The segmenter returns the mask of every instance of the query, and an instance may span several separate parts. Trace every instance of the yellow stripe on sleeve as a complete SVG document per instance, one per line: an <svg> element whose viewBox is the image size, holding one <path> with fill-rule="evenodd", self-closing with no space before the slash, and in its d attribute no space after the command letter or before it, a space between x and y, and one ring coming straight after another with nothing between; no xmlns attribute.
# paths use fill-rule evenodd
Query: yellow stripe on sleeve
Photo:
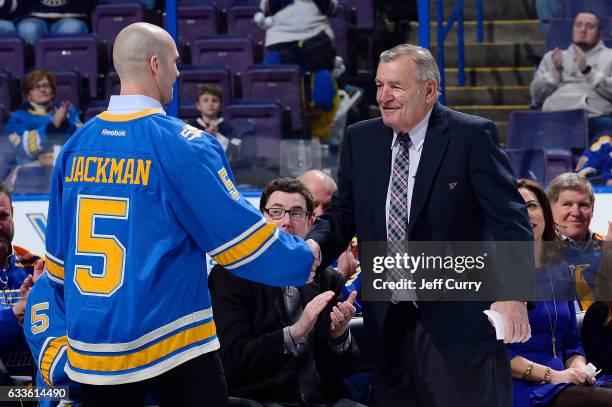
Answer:
<svg viewBox="0 0 612 407"><path fill-rule="evenodd" d="M64 279L64 268L63 266L56 263L47 256L46 258L45 256L45 267L49 275L57 280L61 280L63 283Z"/></svg>
<svg viewBox="0 0 612 407"><path fill-rule="evenodd" d="M217 255L213 256L214 260L221 265L224 266L237 262L251 255L267 240L274 234L276 227L273 223L267 223L237 245L231 247Z"/></svg>
<svg viewBox="0 0 612 407"><path fill-rule="evenodd" d="M62 336L52 340L44 351L40 364L40 369L43 379L48 386L53 386L50 374L52 365L54 361L63 347L67 346L67 336Z"/></svg>
<svg viewBox="0 0 612 407"><path fill-rule="evenodd" d="M160 341L148 347L136 352L120 355L99 355L81 354L74 350L72 347L68 346L68 358L71 366L78 369L94 371L114 372L126 370L140 367L156 361L176 351L198 342L214 337L216 334L216 327L214 321L187 329Z"/></svg>

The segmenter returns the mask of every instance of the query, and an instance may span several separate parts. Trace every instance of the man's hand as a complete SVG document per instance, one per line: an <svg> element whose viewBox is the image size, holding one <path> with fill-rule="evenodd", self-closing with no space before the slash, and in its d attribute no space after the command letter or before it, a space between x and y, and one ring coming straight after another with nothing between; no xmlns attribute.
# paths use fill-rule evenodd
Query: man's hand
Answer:
<svg viewBox="0 0 612 407"><path fill-rule="evenodd" d="M578 46L574 44L572 44L573 49L575 54L575 61L578 67L581 72L584 71L587 65L586 58L584 51Z"/></svg>
<svg viewBox="0 0 612 407"><path fill-rule="evenodd" d="M563 71L563 55L561 50L557 47L553 50L552 57L552 59L554 66L561 75Z"/></svg>
<svg viewBox="0 0 612 407"><path fill-rule="evenodd" d="M63 121L67 118L68 114L68 110L71 104L69 101L63 101L57 109L55 113L52 121L54 126L57 128L61 127Z"/></svg>
<svg viewBox="0 0 612 407"><path fill-rule="evenodd" d="M526 305L522 302L516 301L498 301L493 303L492 302L490 309L498 312L501 316L504 323L505 334L504 343L526 342L531 336L531 329L529 323Z"/></svg>
<svg viewBox="0 0 612 407"><path fill-rule="evenodd" d="M13 305L12 309L15 316L20 324L22 324L24 319L25 309L27 301L28 296L31 288L33 284L33 277L30 275L28 275L20 287L20 291L21 297L19 301Z"/></svg>
<svg viewBox="0 0 612 407"><path fill-rule="evenodd" d="M332 340L336 340L344 335L345 332L351 319L356 313L356 309L353 305L357 295L357 291L352 291L346 301L337 303L330 314L331 319L330 328L330 336Z"/></svg>
<svg viewBox="0 0 612 407"><path fill-rule="evenodd" d="M348 248L342 253L338 259L338 270L343 276L345 282L349 280L355 273L360 263L355 259L351 249L351 244L349 244Z"/></svg>
<svg viewBox="0 0 612 407"><path fill-rule="evenodd" d="M35 265L33 275L33 283L36 283L40 277L43 273L45 268L45 261L43 260L39 260Z"/></svg>
<svg viewBox="0 0 612 407"><path fill-rule="evenodd" d="M334 292L330 290L322 293L313 298L305 307L298 321L289 327L289 333L294 343L298 343L304 337L309 334L313 328L320 313L334 296Z"/></svg>
<svg viewBox="0 0 612 407"><path fill-rule="evenodd" d="M315 275L315 272L321 263L321 253L320 248L317 242L312 239L308 239L306 242L310 249L314 258L313 264L311 270L307 284L312 282Z"/></svg>

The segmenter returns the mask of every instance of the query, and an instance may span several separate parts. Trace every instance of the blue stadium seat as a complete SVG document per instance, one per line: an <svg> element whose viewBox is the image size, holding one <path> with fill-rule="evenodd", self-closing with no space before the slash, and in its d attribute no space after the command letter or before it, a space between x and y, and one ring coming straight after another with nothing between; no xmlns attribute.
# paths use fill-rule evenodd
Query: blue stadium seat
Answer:
<svg viewBox="0 0 612 407"><path fill-rule="evenodd" d="M246 73L248 67L254 63L254 44L251 38L244 36L215 36L197 39L191 45L191 60L193 65L208 65L212 64L219 65L227 65L235 79L234 86L240 83L240 77Z"/></svg>
<svg viewBox="0 0 612 407"><path fill-rule="evenodd" d="M539 182L542 185L546 185L547 181L546 173L547 161L546 151L541 148L534 148L532 149L508 149L506 151L515 174L517 178L521 178L532 179Z"/></svg>
<svg viewBox="0 0 612 407"><path fill-rule="evenodd" d="M602 17L612 17L612 2L609 0L563 0L561 15L564 18L574 18L579 13L586 10L593 13L601 18Z"/></svg>
<svg viewBox="0 0 612 407"><path fill-rule="evenodd" d="M24 53L25 45L23 40L18 37L0 37L0 68L4 69L9 72L14 79L19 79L23 77L25 70L25 58Z"/></svg>
<svg viewBox="0 0 612 407"><path fill-rule="evenodd" d="M24 166L19 168L17 176L14 183L13 192L15 194L48 194L50 189L50 180L53 169L53 167L30 166Z"/></svg>
<svg viewBox="0 0 612 407"><path fill-rule="evenodd" d="M507 145L508 149L535 148L545 148L547 153L547 177L549 181L561 173L574 171L575 156L579 155L588 144L587 113L580 109L554 112L528 111L520 111L514 112L510 115Z"/></svg>
<svg viewBox="0 0 612 407"><path fill-rule="evenodd" d="M15 151L13 145L8 141L8 137L4 134L0 133L0 182L8 175L10 171L16 163L15 160Z"/></svg>
<svg viewBox="0 0 612 407"><path fill-rule="evenodd" d="M190 122L194 120L198 117L200 116L200 112L196 109L195 103L190 103L188 104L181 104L179 107L179 115L180 119L186 122Z"/></svg>
<svg viewBox="0 0 612 407"><path fill-rule="evenodd" d="M212 4L191 4L189 5L180 5L178 8L178 20L179 46L182 47L191 45L196 38L203 36L218 34L218 17L217 8Z"/></svg>
<svg viewBox="0 0 612 407"><path fill-rule="evenodd" d="M348 32L349 14L348 16L349 9L339 2L334 12L329 18L330 24L334 33L334 44L338 55L342 57L346 64L348 60Z"/></svg>
<svg viewBox="0 0 612 407"><path fill-rule="evenodd" d="M373 0L344 0L344 4L351 10L356 13L356 24L355 24L357 28L370 29L374 28L374 9Z"/></svg>
<svg viewBox="0 0 612 407"><path fill-rule="evenodd" d="M222 109L227 105L233 96L232 89L231 74L229 68L225 65L205 65L199 66L190 65L182 67L179 79L180 95L180 104L195 104L199 84L211 84L219 86L223 93L223 100Z"/></svg>
<svg viewBox="0 0 612 407"><path fill-rule="evenodd" d="M87 106L84 111L82 120L85 122L106 110L108 105L108 102L104 100L96 100L90 102Z"/></svg>
<svg viewBox="0 0 612 407"><path fill-rule="evenodd" d="M7 118L11 110L11 94L12 82L10 73L4 70L5 69L0 69L0 108L3 108L2 114L0 114L0 122Z"/></svg>
<svg viewBox="0 0 612 407"><path fill-rule="evenodd" d="M224 112L224 118L229 121L232 122L242 119L246 119L254 125L255 131L255 146L253 147L255 158L261 161L265 161L267 167L278 167L280 156L280 142L282 138L282 107L276 100L264 99L239 99L231 102Z"/></svg>
<svg viewBox="0 0 612 407"><path fill-rule="evenodd" d="M118 75L116 71L110 70L105 77L105 99L108 101L111 95L120 95L120 80Z"/></svg>
<svg viewBox="0 0 612 407"><path fill-rule="evenodd" d="M78 111L81 109L80 101L81 95L81 79L79 74L77 71L69 69L51 69L56 79L57 86L56 87L56 99L59 101L70 101Z"/></svg>
<svg viewBox="0 0 612 407"><path fill-rule="evenodd" d="M69 69L74 69L80 73L82 77L88 79L90 97L96 97L97 91L98 67L98 43L96 38L92 35L84 36L56 36L44 37L38 40L35 45L35 53L36 67L42 69L62 68Z"/></svg>
<svg viewBox="0 0 612 407"><path fill-rule="evenodd" d="M255 98L276 99L280 101L283 108L290 111L291 119L291 127L294 131L303 129L302 120L302 100L301 71L299 66L287 64L261 64L249 67L243 79L243 98Z"/></svg>
<svg viewBox="0 0 612 407"><path fill-rule="evenodd" d="M105 47L109 62L112 61L112 48L117 34L124 28L132 23L144 21L144 10L142 5L137 2L124 2L126 3L99 4L95 7L92 13L92 30Z"/></svg>
<svg viewBox="0 0 612 407"><path fill-rule="evenodd" d="M263 44L265 40L265 30L261 28L254 22L253 17L260 9L257 4L234 4L227 12L227 30L229 35L245 35L251 37L256 44Z"/></svg>

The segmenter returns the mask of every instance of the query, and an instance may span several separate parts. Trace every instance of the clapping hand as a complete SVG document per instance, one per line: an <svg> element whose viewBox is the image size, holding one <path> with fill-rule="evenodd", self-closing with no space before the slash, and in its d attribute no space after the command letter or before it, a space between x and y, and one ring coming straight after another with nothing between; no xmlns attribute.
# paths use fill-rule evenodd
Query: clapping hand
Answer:
<svg viewBox="0 0 612 407"><path fill-rule="evenodd" d="M330 336L332 340L336 340L342 337L344 334L352 317L356 315L356 310L354 303L357 295L357 291L352 291L346 301L342 302L338 302L336 306L334 306L330 315L331 319L330 328Z"/></svg>

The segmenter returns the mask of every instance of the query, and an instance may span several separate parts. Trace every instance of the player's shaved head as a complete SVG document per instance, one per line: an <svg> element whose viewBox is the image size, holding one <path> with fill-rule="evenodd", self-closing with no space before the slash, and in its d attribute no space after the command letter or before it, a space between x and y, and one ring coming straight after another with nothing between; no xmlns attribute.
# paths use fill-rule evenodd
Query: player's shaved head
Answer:
<svg viewBox="0 0 612 407"><path fill-rule="evenodd" d="M132 24L123 29L117 36L114 44L113 53L114 66L120 78L126 78L133 75L141 75L143 70L146 68L151 58L155 55L160 57L168 53L169 42L173 40L166 31L159 27L148 23L141 22Z"/></svg>
<svg viewBox="0 0 612 407"><path fill-rule="evenodd" d="M158 26L142 22L138 22L125 27L116 37L113 49L114 66L121 81L121 94L143 94L157 99L164 103L169 103L172 98L172 85L178 75L176 64L178 60L178 52L175 44L168 32Z"/></svg>
<svg viewBox="0 0 612 407"><path fill-rule="evenodd" d="M333 178L321 171L317 170L309 170L302 174L299 178L302 182L310 191L312 193L315 200L315 208L314 213L315 217L320 217L331 202L332 194L336 191L337 187L336 183Z"/></svg>

